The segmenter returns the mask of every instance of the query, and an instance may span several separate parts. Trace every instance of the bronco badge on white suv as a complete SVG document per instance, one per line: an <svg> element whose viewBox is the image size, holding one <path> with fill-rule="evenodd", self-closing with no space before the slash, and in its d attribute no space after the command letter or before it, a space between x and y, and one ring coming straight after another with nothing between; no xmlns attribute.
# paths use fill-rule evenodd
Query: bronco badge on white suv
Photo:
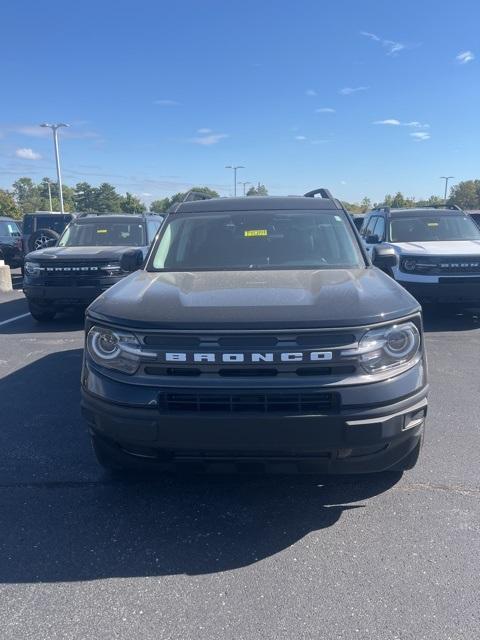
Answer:
<svg viewBox="0 0 480 640"><path fill-rule="evenodd" d="M397 265L387 270L390 275L420 301L424 303L456 303L461 305L480 304L480 230L466 213L457 206L450 206L401 209L392 209L388 207L381 207L373 210L366 217L361 231L367 251L370 253L380 246L393 247L398 257Z"/></svg>

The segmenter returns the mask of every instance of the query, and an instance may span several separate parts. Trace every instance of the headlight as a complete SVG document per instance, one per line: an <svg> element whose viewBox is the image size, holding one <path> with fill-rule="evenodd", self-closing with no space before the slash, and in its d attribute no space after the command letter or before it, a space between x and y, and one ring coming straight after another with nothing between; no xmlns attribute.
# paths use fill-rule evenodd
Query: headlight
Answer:
<svg viewBox="0 0 480 640"><path fill-rule="evenodd" d="M140 345L137 339L133 334L101 327L93 326L88 333L86 344L88 354L96 364L106 368L113 369L132 375L137 371L140 363Z"/></svg>
<svg viewBox="0 0 480 640"><path fill-rule="evenodd" d="M414 323L409 322L368 331L362 338L357 350L350 350L341 354L350 356L357 355L361 366L367 373L371 374L390 370L402 366L415 359L420 350L421 340L419 331Z"/></svg>
<svg viewBox="0 0 480 640"><path fill-rule="evenodd" d="M41 273L42 268L40 264L36 262L32 262L28 261L24 263L24 271L30 276L39 276Z"/></svg>

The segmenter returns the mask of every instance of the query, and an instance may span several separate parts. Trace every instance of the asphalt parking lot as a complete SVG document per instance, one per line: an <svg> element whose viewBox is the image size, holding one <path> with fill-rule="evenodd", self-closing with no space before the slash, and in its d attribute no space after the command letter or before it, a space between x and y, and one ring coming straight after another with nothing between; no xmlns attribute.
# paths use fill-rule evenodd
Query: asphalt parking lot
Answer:
<svg viewBox="0 0 480 640"><path fill-rule="evenodd" d="M321 478L217 477L170 477L111 480L95 463L79 410L79 378L82 349L82 316L67 315L40 326L29 315L20 290L13 293L0 295L0 635L3 640L68 638L163 639L324 639L473 640L480 626L479 560L480 554L480 319L473 313L431 312L426 318L431 390L427 440L419 466L400 477Z"/></svg>

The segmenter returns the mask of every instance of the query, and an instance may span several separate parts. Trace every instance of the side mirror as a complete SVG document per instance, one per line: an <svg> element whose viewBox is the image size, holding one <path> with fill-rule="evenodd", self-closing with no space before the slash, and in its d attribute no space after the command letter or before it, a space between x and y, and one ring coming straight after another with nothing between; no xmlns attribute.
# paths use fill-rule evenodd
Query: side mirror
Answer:
<svg viewBox="0 0 480 640"><path fill-rule="evenodd" d="M383 270L397 266L398 262L398 259L394 249L392 247L388 247L376 247L373 252L372 261L375 266Z"/></svg>
<svg viewBox="0 0 480 640"><path fill-rule="evenodd" d="M122 256L120 262L120 266L122 271L131 273L141 268L144 260L143 254L142 250L137 249L126 251Z"/></svg>
<svg viewBox="0 0 480 640"><path fill-rule="evenodd" d="M57 240L55 238L51 238L47 240L45 244L45 247L52 247L56 245L57 244Z"/></svg>
<svg viewBox="0 0 480 640"><path fill-rule="evenodd" d="M368 235L367 237L366 235L365 242L368 244L378 244L380 241L378 235Z"/></svg>

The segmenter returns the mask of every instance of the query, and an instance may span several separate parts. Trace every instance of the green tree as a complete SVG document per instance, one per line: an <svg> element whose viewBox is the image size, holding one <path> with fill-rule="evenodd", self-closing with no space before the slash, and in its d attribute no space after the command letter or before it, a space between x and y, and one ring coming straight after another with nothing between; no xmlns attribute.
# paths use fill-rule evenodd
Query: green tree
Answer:
<svg viewBox="0 0 480 640"><path fill-rule="evenodd" d="M456 204L465 209L480 209L480 180L476 179L477 180L469 180L460 182L451 188L450 192L450 196L448 200L448 204Z"/></svg>
<svg viewBox="0 0 480 640"><path fill-rule="evenodd" d="M122 212L127 213L142 213L146 211L146 208L139 198L128 192L121 199L120 204Z"/></svg>
<svg viewBox="0 0 480 640"><path fill-rule="evenodd" d="M371 210L372 206L372 202L369 198L365 196L362 200L360 204L362 214L363 213L364 213Z"/></svg>
<svg viewBox="0 0 480 640"><path fill-rule="evenodd" d="M158 213L165 212L173 205L183 201L189 192L189 191L193 191L203 193L207 195L212 198L219 197L219 194L215 191L207 187L194 187L186 192L179 192L175 194L170 198L165 198L161 200L153 201L150 207L150 211Z"/></svg>
<svg viewBox="0 0 480 640"><path fill-rule="evenodd" d="M16 203L23 213L36 211L40 209L41 199L39 195L38 188L29 177L22 177L13 183L13 192Z"/></svg>
<svg viewBox="0 0 480 640"><path fill-rule="evenodd" d="M74 191L75 210L81 212L94 212L95 210L96 189L87 182L81 182L76 184Z"/></svg>
<svg viewBox="0 0 480 640"><path fill-rule="evenodd" d="M0 215L10 217L17 219L21 219L22 215L22 211L17 205L12 194L6 190L0 189Z"/></svg>
<svg viewBox="0 0 480 640"><path fill-rule="evenodd" d="M121 212L121 196L116 191L114 186L108 183L102 183L98 188L94 188L93 199L94 211L103 213L106 212Z"/></svg>
<svg viewBox="0 0 480 640"><path fill-rule="evenodd" d="M156 213L161 213L167 211L170 202L169 198L165 198L161 199L158 199L151 202L150 207L150 211Z"/></svg>
<svg viewBox="0 0 480 640"><path fill-rule="evenodd" d="M258 183L256 187L252 186L248 191L246 195L249 196L268 196L268 191L265 185Z"/></svg>

